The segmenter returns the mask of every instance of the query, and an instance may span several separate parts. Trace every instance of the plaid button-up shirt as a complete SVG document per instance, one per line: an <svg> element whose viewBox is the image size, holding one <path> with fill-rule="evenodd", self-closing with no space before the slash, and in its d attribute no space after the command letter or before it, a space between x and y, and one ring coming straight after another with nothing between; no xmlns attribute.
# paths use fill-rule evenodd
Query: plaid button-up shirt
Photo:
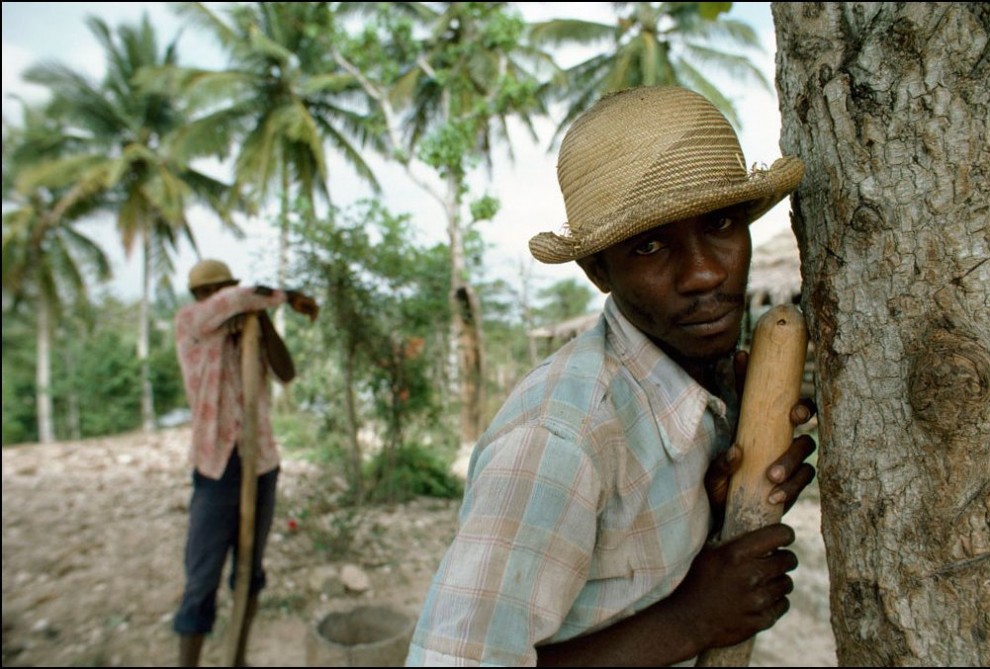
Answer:
<svg viewBox="0 0 990 669"><path fill-rule="evenodd" d="M273 308L285 302L286 294L278 289L268 296L257 294L253 287L230 286L221 290L202 302L194 302L181 308L174 319L177 353L183 375L187 398L192 414L192 440L189 453L189 463L204 476L214 479L221 477L240 434L243 420L243 386L241 378L241 357L240 334L232 334L226 324L231 317L246 312ZM280 463L279 451L271 430L267 378L268 364L264 356L264 347L259 345L259 353L262 357L262 381L258 412L257 475L274 470Z"/></svg>
<svg viewBox="0 0 990 669"><path fill-rule="evenodd" d="M537 645L561 641L606 627L668 596L681 581L709 535L711 519L703 478L711 460L730 445L732 419L725 401L709 393L623 317L609 297L597 326L570 342L530 373L511 394L472 454L458 532L434 576L407 656L407 666L534 666Z"/></svg>

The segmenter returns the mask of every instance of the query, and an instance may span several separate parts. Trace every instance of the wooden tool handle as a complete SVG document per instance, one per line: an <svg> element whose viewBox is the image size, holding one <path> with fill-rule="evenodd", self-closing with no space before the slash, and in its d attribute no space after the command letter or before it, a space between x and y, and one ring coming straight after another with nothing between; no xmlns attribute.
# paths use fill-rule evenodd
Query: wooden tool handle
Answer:
<svg viewBox="0 0 990 669"><path fill-rule="evenodd" d="M234 591L234 600L226 648L226 666L238 666L236 661L238 652L246 637L247 606L252 570L256 513L257 475L258 401L263 391L259 350L260 325L257 313L247 313L241 337L241 368L243 395L243 422L238 447L241 463L240 513L238 552Z"/></svg>
<svg viewBox="0 0 990 669"><path fill-rule="evenodd" d="M766 469L788 449L794 434L794 427L790 420L790 411L799 400L808 343L808 335L803 316L793 305L776 305L764 314L756 324L748 363L737 431L736 442L743 452L741 466L730 481L725 520L720 539L726 542L746 532L781 521L782 506L768 503L767 498L773 485L766 477ZM755 636L733 647L710 649L700 654L696 666L744 666L748 664Z"/></svg>
<svg viewBox="0 0 990 669"><path fill-rule="evenodd" d="M782 513L781 505L772 505L766 501L773 484L766 478L766 471L770 464L786 452L794 436L794 427L790 419L790 411L799 400L807 349L808 337L802 314L793 305L777 305L766 312L756 323L747 370L736 440L743 453L741 466L730 482L726 516L721 538L724 542L743 533L779 521Z"/></svg>

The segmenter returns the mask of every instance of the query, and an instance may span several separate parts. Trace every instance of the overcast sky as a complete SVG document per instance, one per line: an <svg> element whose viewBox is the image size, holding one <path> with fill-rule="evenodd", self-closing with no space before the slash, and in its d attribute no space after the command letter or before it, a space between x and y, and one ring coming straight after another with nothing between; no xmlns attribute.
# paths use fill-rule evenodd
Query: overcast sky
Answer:
<svg viewBox="0 0 990 669"><path fill-rule="evenodd" d="M12 93L33 101L40 99L40 90L21 81L21 71L36 63L52 59L99 77L104 66L103 51L85 24L86 15L100 16L112 27L138 21L146 11L156 28L160 48L177 36L180 24L166 2L2 2L2 71L3 111L5 118L17 118L18 104L9 99ZM488 188L503 204L495 220L480 224L483 237L495 247L485 259L490 276L503 276L516 286L523 271L532 272L540 286L562 279L583 276L574 263L546 266L530 258L527 245L529 237L544 230L559 230L566 217L556 178L556 155L546 151L553 127L548 123L542 126L542 142L537 147L521 132L513 137L516 160L512 164L503 150L496 152L494 179ZM225 258L235 274L248 282L274 281L276 241L272 213L242 223L249 236L241 241L220 230L218 222L208 212L192 212L190 216L202 255ZM780 123L776 95L755 87L716 79L736 104L742 123L740 139L747 163L770 163L779 156ZM445 216L439 204L412 185L401 171L369 158L385 191L382 198L392 213L412 213L422 244L445 241ZM769 2L736 2L730 15L750 24L762 36L766 53L751 58L762 68L769 82L774 80L774 36ZM608 2L560 3L518 3L528 20L556 17L585 17L605 21L613 14ZM139 258L126 259L113 235L105 246L116 268L112 291L124 298L137 298L140 290ZM205 35L188 28L179 39L178 50L182 63L221 68L225 61ZM345 164L331 160L331 194L339 206L371 193ZM752 227L755 245L788 226L786 199ZM176 260L176 289L183 290L185 276L197 257L185 244ZM86 226L87 231L113 230L105 220Z"/></svg>

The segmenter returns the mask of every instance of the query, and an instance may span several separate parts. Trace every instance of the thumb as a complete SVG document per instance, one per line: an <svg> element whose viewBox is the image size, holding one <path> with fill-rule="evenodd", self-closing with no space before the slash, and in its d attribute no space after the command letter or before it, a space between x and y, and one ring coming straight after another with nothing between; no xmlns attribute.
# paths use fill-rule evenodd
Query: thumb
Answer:
<svg viewBox="0 0 990 669"><path fill-rule="evenodd" d="M738 445L734 444L728 449L719 455L710 465L705 478L706 489L711 503L718 506L724 506L727 500L731 476L740 468L742 457L742 452Z"/></svg>

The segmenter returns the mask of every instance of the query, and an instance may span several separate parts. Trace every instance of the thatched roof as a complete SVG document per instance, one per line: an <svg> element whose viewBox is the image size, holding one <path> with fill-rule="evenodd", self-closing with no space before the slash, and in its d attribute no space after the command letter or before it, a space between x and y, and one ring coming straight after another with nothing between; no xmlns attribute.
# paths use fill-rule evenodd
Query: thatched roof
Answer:
<svg viewBox="0 0 990 669"><path fill-rule="evenodd" d="M791 302L794 296L800 295L801 287L800 256L796 238L788 227L753 249L748 291L751 301L757 304L768 303L773 305Z"/></svg>
<svg viewBox="0 0 990 669"><path fill-rule="evenodd" d="M600 313L591 313L572 318L555 324L536 328L530 331L530 336L536 338L557 339L568 340L593 326L600 316Z"/></svg>

